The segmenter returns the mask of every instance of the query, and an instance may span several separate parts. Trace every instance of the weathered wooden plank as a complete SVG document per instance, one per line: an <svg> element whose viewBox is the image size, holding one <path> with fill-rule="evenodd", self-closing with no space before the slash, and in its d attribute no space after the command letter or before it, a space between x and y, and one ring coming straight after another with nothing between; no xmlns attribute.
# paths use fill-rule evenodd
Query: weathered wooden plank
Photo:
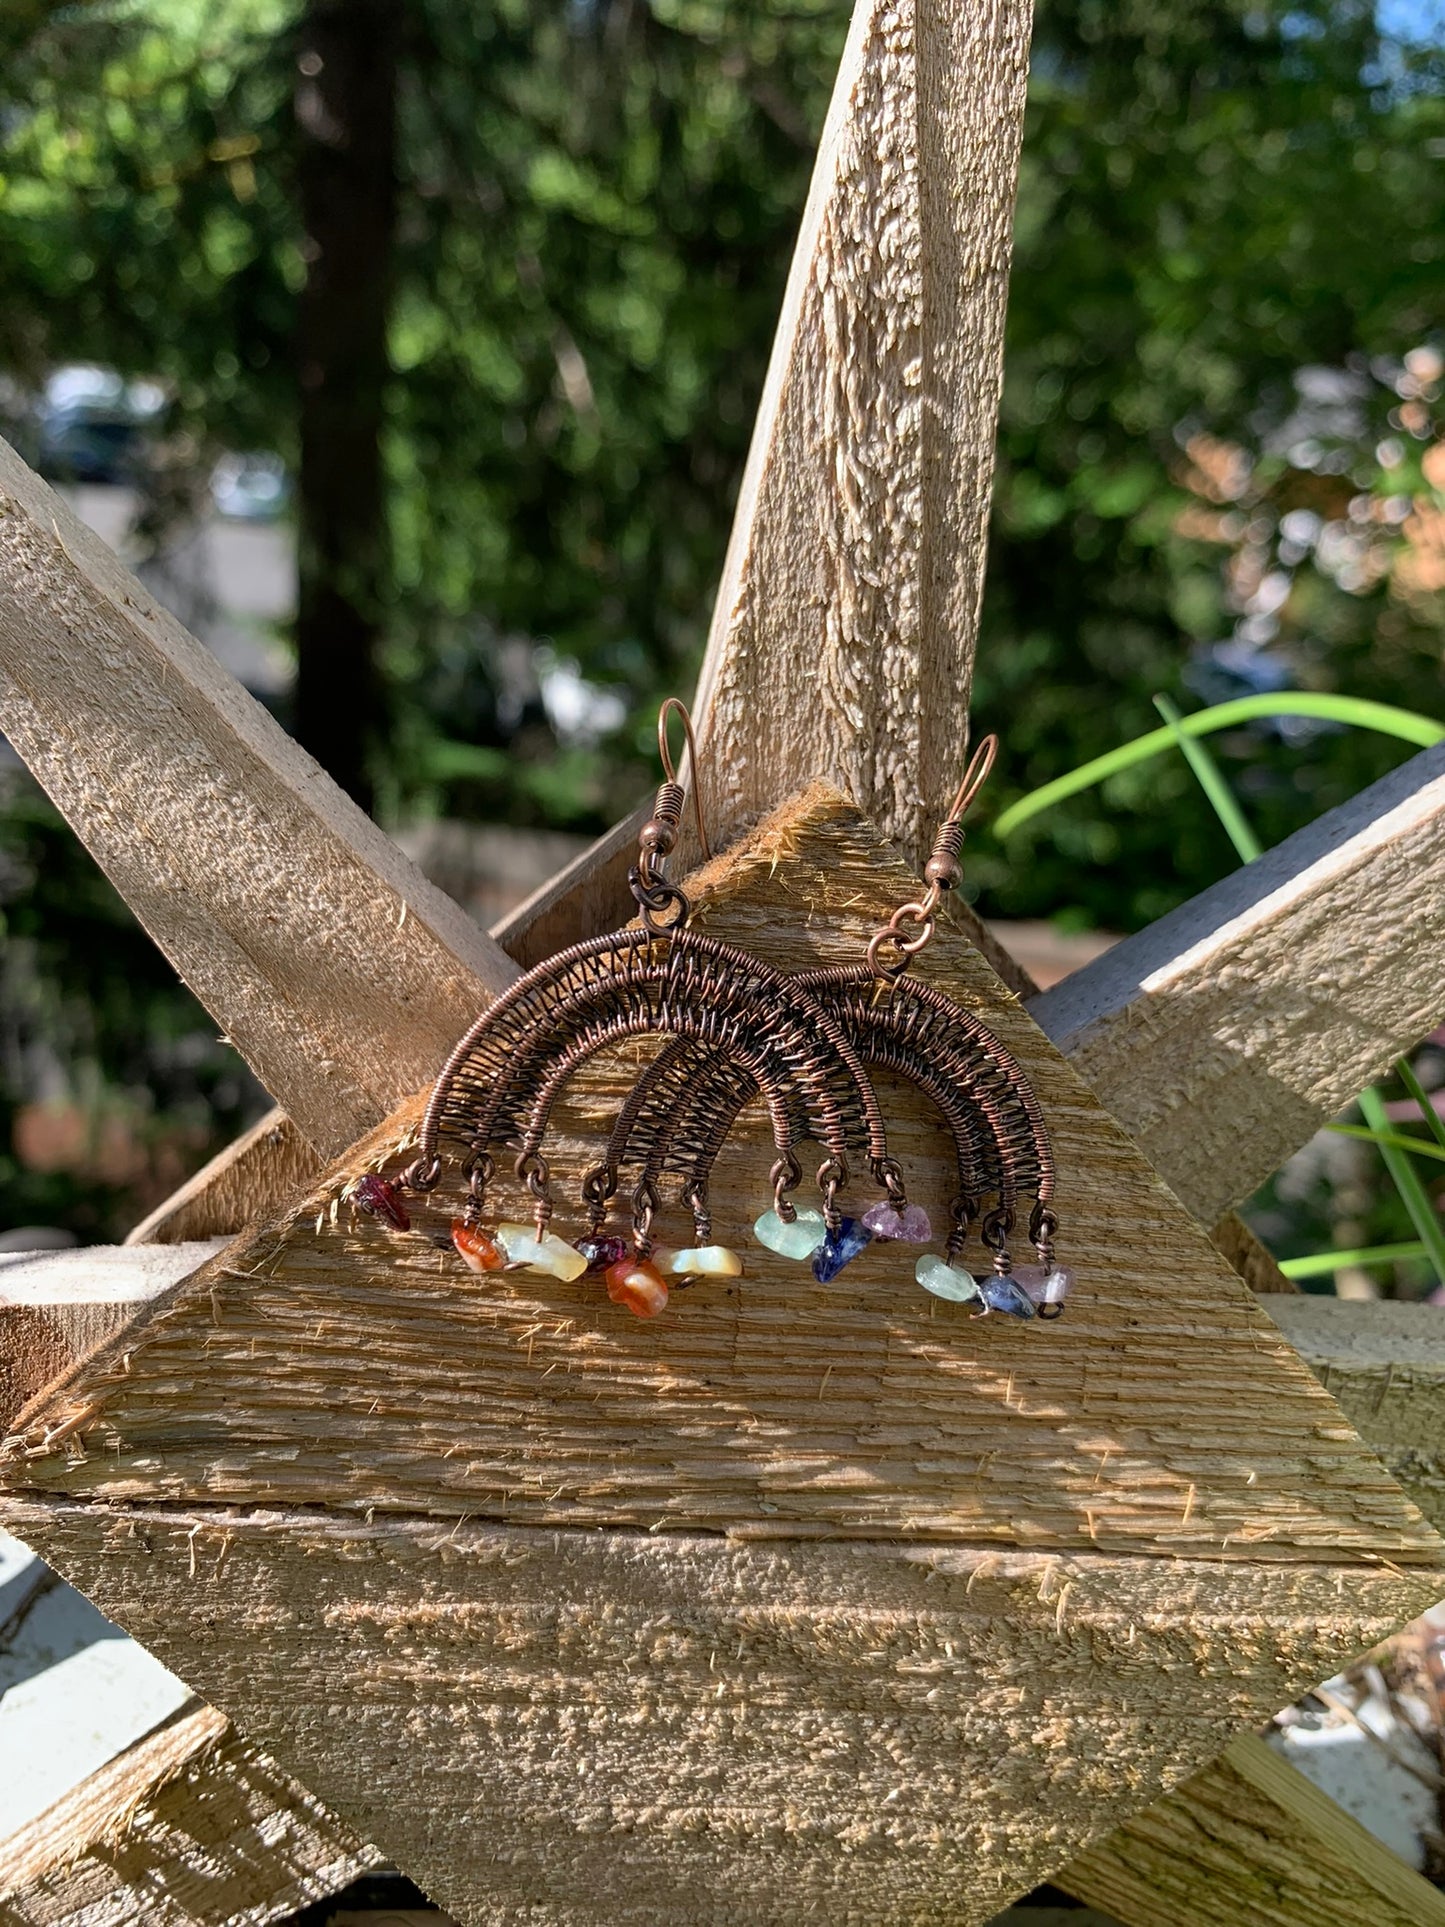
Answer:
<svg viewBox="0 0 1445 1927"><path fill-rule="evenodd" d="M21 1831L0 1844L0 1920L8 1927L259 1927L333 1894L381 1858L259 1748L240 1738L221 1713L194 1705L120 1755Z"/></svg>
<svg viewBox="0 0 1445 1927"><path fill-rule="evenodd" d="M1429 1520L1438 1528L1445 1528L1445 1307L1388 1301L1362 1302L1302 1294L1263 1299L1263 1307Z"/></svg>
<svg viewBox="0 0 1445 1927"><path fill-rule="evenodd" d="M853 796L918 862L961 772L983 559L1031 10L1026 0L959 8L928 0L859 0L825 128L740 498L698 696L703 788L720 843L814 777L831 780Z"/></svg>
<svg viewBox="0 0 1445 1927"><path fill-rule="evenodd" d="M407 1237L329 1211L348 1176L399 1152L416 1112L399 1113L291 1215L224 1254L24 1427L9 1477L99 1498L374 1507L545 1523L936 1538L1259 1558L1375 1557L1435 1562L1440 1548L1254 1300L980 958L950 926L920 962L921 974L988 1018L1031 1072L1057 1145L1062 1251L1079 1272L1078 1302L1058 1325L1025 1328L930 1299L913 1284L909 1249L876 1245L828 1287L755 1245L750 1223L767 1199L768 1148L747 1132L718 1168L713 1194L718 1236L747 1253L748 1277L678 1295L665 1316L641 1326L597 1291L511 1275L483 1289L436 1243L457 1204L450 1181L418 1208ZM855 957L911 882L845 800L820 788L702 876L694 893L702 926L781 966ZM583 1228L570 1201L631 1076L632 1046L579 1079L553 1147L560 1224ZM891 1134L915 1196L941 1221L955 1183L931 1110L904 1088L887 1087ZM670 1200L661 1235L682 1237Z"/></svg>
<svg viewBox="0 0 1445 1927"><path fill-rule="evenodd" d="M1415 1873L1256 1735L1236 1737L1222 1757L1087 1851L1054 1879L1056 1884L1116 1916L1122 1927L1354 1927L1445 1927L1445 1894Z"/></svg>
<svg viewBox="0 0 1445 1927"><path fill-rule="evenodd" d="M26 1403L81 1356L125 1325L142 1307L213 1257L222 1245L214 1240L170 1246L114 1247L0 1255L0 1431L4 1430Z"/></svg>
<svg viewBox="0 0 1445 1927"><path fill-rule="evenodd" d="M127 1236L126 1245L173 1244L202 1238L231 1235L273 1213L280 1203L314 1181L325 1163L282 1110L274 1108L182 1185Z"/></svg>
<svg viewBox="0 0 1445 1927"><path fill-rule="evenodd" d="M1282 1299L1264 1294L1262 1306L1402 1488L1438 1530L1445 1524L1445 1309L1420 1303L1347 1301L1294 1292ZM18 1390L0 1398L0 1427L6 1424L29 1398L214 1251L214 1242L174 1253L174 1264L148 1263L138 1272L117 1263L130 1255L121 1247L39 1255L25 1261L25 1288L5 1303L7 1273L0 1270L0 1355L18 1380ZM9 1324L6 1314L41 1310L53 1333L54 1371L48 1369L52 1351L27 1352L27 1323ZM39 1368L26 1376L24 1361L39 1358Z"/></svg>
<svg viewBox="0 0 1445 1927"><path fill-rule="evenodd" d="M1327 1120L1445 1016L1445 745L1423 752L1352 800L1041 996L1032 1012L1191 1210L1208 1223L1245 1198Z"/></svg>
<svg viewBox="0 0 1445 1927"><path fill-rule="evenodd" d="M917 1544L742 1544L722 1538L588 1532L151 1506L110 1515L58 1500L13 1507L13 1523L156 1650L464 1921L763 1923L794 1915L829 1920L981 1923L1110 1820L1158 1793L1167 1756L1177 1773L1198 1767L1261 1703L1274 1707L1388 1630L1428 1588L1385 1569L1291 1566L1036 1554Z"/></svg>
<svg viewBox="0 0 1445 1927"><path fill-rule="evenodd" d="M311 1143L333 1155L427 1079L488 994L511 979L515 967L461 911L431 885L192 637L121 567L114 555L0 442L0 726L173 963Z"/></svg>
<svg viewBox="0 0 1445 1927"><path fill-rule="evenodd" d="M1237 1213L1229 1212L1210 1228L1210 1240L1236 1273L1256 1294L1295 1294L1301 1289L1284 1274L1270 1251Z"/></svg>

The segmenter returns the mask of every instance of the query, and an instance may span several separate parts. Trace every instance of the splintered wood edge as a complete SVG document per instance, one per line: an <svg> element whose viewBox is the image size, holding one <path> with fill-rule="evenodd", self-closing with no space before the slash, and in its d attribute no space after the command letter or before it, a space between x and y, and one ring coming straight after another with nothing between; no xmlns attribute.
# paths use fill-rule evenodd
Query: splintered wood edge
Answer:
<svg viewBox="0 0 1445 1927"><path fill-rule="evenodd" d="M242 1739L222 1712L194 1702L120 1753L0 1845L0 1910L25 1927L70 1927L104 1918L109 1927L145 1927L162 1876L168 1927L220 1927L240 1919L258 1923L329 1897L384 1858L259 1748Z"/></svg>
<svg viewBox="0 0 1445 1927"><path fill-rule="evenodd" d="M1445 1927L1445 1894L1414 1871L1261 1739L1249 1733L1234 1740L1219 1759L1143 1810L1051 1877L1057 1886L1113 1916L1124 1927L1236 1927L1236 1923L1268 1922L1269 1927L1334 1927L1334 1923L1369 1923L1369 1927Z"/></svg>
<svg viewBox="0 0 1445 1927"><path fill-rule="evenodd" d="M1134 937L1126 939L1037 999L1031 1011L1198 1218L1210 1223L1256 1189L1285 1159L1445 1016L1445 959L1439 904L1445 899L1445 744L1425 752Z"/></svg>
<svg viewBox="0 0 1445 1927"><path fill-rule="evenodd" d="M128 1320L196 1271L216 1253L216 1239L171 1246L105 1247L7 1255L0 1259L0 1434L18 1413L62 1373L125 1327Z"/></svg>

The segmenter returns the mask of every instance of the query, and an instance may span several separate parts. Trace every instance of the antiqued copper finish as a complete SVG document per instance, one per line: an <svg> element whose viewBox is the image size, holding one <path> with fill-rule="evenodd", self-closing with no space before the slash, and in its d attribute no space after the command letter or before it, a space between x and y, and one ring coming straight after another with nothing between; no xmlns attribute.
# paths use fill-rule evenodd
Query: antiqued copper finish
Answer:
<svg viewBox="0 0 1445 1927"><path fill-rule="evenodd" d="M653 1265L654 1221L669 1183L692 1214L699 1250L678 1257L714 1267L709 1190L714 1165L743 1108L761 1097L773 1139L772 1210L756 1233L777 1250L818 1237L813 1275L825 1283L873 1237L927 1240L928 1216L910 1205L868 1071L880 1068L907 1079L931 1101L952 1141L956 1171L945 1263L958 1265L973 1227L994 1256L996 1283L1009 1296L1010 1236L1021 1219L1046 1271L1053 1268L1053 1156L1040 1106L1022 1067L979 1018L906 973L932 936L941 899L961 881L962 814L986 777L997 747L991 736L975 752L926 868L926 895L900 907L867 946L866 962L788 975L689 925L690 904L664 867L677 842L685 794L674 770L666 732L671 709L679 709L695 764L690 720L673 698L658 717L664 777L629 880L639 911L639 925L571 946L527 973L485 1012L451 1051L425 1109L415 1159L397 1186L372 1177L387 1197L357 1196L361 1208L405 1221L397 1190L430 1191L450 1164L465 1180L466 1200L453 1234L462 1256L524 1250L562 1275L617 1248L607 1216L624 1194L631 1218L630 1255L608 1266L609 1295L644 1316L666 1305L668 1283ZM574 1250L547 1233L555 1203L546 1145L555 1106L572 1077L598 1053L642 1035L665 1040L625 1099L602 1157L580 1181L588 1232ZM537 1239L514 1224L477 1243L500 1155L530 1192ZM840 1206L853 1160L861 1160L885 1195L861 1227ZM799 1218L791 1196L804 1177L800 1148L809 1142L824 1153L816 1174L823 1212ZM1062 1303L1051 1300L1039 1314L1057 1316Z"/></svg>
<svg viewBox="0 0 1445 1927"><path fill-rule="evenodd" d="M688 899L664 872L665 855L674 846L684 800L666 748L666 704L658 729L667 776L640 839L639 861L629 877L642 925L571 946L526 974L482 1015L451 1052L428 1102L405 1187L423 1192L437 1185L447 1157L458 1163L468 1183L467 1214L480 1221L500 1150L509 1151L515 1174L529 1186L539 1233L555 1210L544 1145L554 1105L568 1082L590 1058L625 1039L655 1034L687 1046L693 1064L728 1068L742 1094L764 1094L776 1149L772 1180L780 1211L793 1213L789 1195L802 1178L796 1147L808 1139L826 1152L817 1175L828 1225L841 1222L838 1196L848 1183L850 1154L861 1152L875 1167L888 1158L883 1120L861 1061L839 1022L795 981L741 950L688 928ZM631 1194L634 1250L646 1258L668 1154L708 1171L735 1112L715 1102L641 1172ZM620 1187L620 1164L610 1155L583 1180L582 1199L596 1233ZM648 1094L640 1087L624 1108L613 1142L624 1143Z"/></svg>
<svg viewBox="0 0 1445 1927"><path fill-rule="evenodd" d="M874 972L865 965L821 969L795 978L841 1025L866 1068L890 1070L908 1080L933 1102L954 1142L958 1188L952 1204L947 1256L951 1262L961 1256L971 1225L981 1222L987 1244L1002 1251L1023 1210L1028 1234L1043 1264L1052 1264L1054 1160L1042 1113L1024 1070L984 1024L933 987L889 975L881 992ZM621 1167L637 1163L643 1180L655 1188L664 1172L682 1177L682 1199L692 1207L700 1242L711 1233L706 1204L711 1168L740 1111L759 1093L742 1067L709 1059L681 1039L666 1046L635 1085L609 1143L606 1166L614 1192ZM875 1178L893 1196L903 1195L897 1163L886 1152L868 1157Z"/></svg>

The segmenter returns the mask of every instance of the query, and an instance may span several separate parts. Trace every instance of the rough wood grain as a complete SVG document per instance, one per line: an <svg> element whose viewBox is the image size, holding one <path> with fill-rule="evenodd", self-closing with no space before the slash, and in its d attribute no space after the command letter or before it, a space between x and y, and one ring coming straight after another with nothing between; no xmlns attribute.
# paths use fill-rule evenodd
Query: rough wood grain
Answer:
<svg viewBox="0 0 1445 1927"><path fill-rule="evenodd" d="M1421 1510L1439 1528L1445 1528L1445 1308L1422 1304L1352 1301L1304 1294L1263 1299L1264 1308Z"/></svg>
<svg viewBox="0 0 1445 1927"><path fill-rule="evenodd" d="M313 1181L323 1167L323 1161L283 1111L274 1108L190 1178L128 1235L127 1245L170 1244L217 1236L230 1236L272 1214L281 1204Z"/></svg>
<svg viewBox="0 0 1445 1927"><path fill-rule="evenodd" d="M590 1532L146 1506L109 1516L64 1501L14 1507L13 1524L280 1758L463 1921L750 1926L796 1916L834 1922L980 1923L1118 1816L1155 1796L1165 1774L1193 1770L1262 1705L1276 1706L1384 1633L1425 1589L1384 1568L1342 1576L1339 1568L1041 1555L921 1544L742 1544L721 1538Z"/></svg>
<svg viewBox="0 0 1445 1927"><path fill-rule="evenodd" d="M1032 1013L1195 1214L1209 1223L1247 1196L1317 1129L1445 1016L1445 745L1422 752L1380 782L1041 996Z"/></svg>
<svg viewBox="0 0 1445 1927"><path fill-rule="evenodd" d="M233 1246L21 1426L9 1478L109 1500L211 1500L504 1517L512 1521L877 1537L893 1535L1281 1560L1335 1556L1435 1563L1441 1548L1238 1280L969 945L950 927L921 962L924 975L988 1017L1030 1070L1056 1138L1062 1249L1081 1275L1077 1303L1058 1325L1025 1328L930 1300L911 1282L912 1254L877 1245L827 1288L755 1246L749 1225L767 1197L768 1150L746 1133L718 1170L713 1196L719 1237L747 1253L747 1278L679 1296L664 1318L641 1325L591 1290L510 1277L483 1290L435 1243L456 1204L450 1179L420 1208L408 1237L329 1215L345 1177L395 1151L416 1118L413 1108L331 1174L296 1215ZM698 880L703 926L784 967L856 954L909 880L848 803L821 787ZM555 1146L560 1222L638 1061L632 1046L578 1082ZM912 1193L940 1218L952 1182L931 1113L908 1090L887 1086L885 1102Z"/></svg>
<svg viewBox="0 0 1445 1927"><path fill-rule="evenodd" d="M259 1748L241 1739L220 1712L194 1705L124 1752L16 1835L0 1843L0 1922L6 1927L258 1927L328 1897L381 1858Z"/></svg>
<svg viewBox="0 0 1445 1927"><path fill-rule="evenodd" d="M164 952L313 1145L334 1155L429 1077L487 995L516 975L513 965L461 911L430 884L191 636L155 602L45 484L0 442L0 725Z"/></svg>
<svg viewBox="0 0 1445 1927"><path fill-rule="evenodd" d="M1234 1740L1221 1758L1107 1837L1055 1877L1056 1884L1114 1915L1126 1927L1341 1927L1445 1927L1445 1894L1415 1873L1258 1737L1246 1734Z"/></svg>
<svg viewBox="0 0 1445 1927"><path fill-rule="evenodd" d="M937 816L958 784L967 732L968 696L982 577L1030 17L1028 0L992 0L969 8L928 0L859 0L821 144L750 453L698 695L705 794L721 840L774 807L787 791L820 776L848 791L920 865Z"/></svg>
<svg viewBox="0 0 1445 1927"><path fill-rule="evenodd" d="M1296 1294L1300 1289L1281 1270L1273 1255L1238 1214L1230 1211L1210 1229L1210 1240L1236 1273L1257 1294Z"/></svg>
<svg viewBox="0 0 1445 1927"><path fill-rule="evenodd" d="M1262 1306L1406 1493L1438 1530L1445 1524L1445 1309L1423 1304L1351 1301L1295 1293L1283 1302L1264 1293ZM15 1387L0 1402L0 1427L94 1346L215 1251L213 1242L174 1254L173 1264L148 1263L142 1272L115 1264L130 1254L106 1247L26 1259L24 1290L0 1305L0 1355ZM34 1352L26 1349L32 1329L47 1334Z"/></svg>
<svg viewBox="0 0 1445 1927"><path fill-rule="evenodd" d="M126 1325L138 1310L214 1256L220 1247L214 1240L167 1247L104 1247L33 1254L0 1254L0 1432L40 1391L79 1358Z"/></svg>

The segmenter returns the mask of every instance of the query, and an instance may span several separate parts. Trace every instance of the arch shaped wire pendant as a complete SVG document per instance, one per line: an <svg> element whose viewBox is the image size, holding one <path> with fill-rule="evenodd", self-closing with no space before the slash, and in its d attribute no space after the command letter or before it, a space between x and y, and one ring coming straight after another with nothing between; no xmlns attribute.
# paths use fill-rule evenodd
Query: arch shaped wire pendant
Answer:
<svg viewBox="0 0 1445 1927"><path fill-rule="evenodd" d="M665 735L670 711L679 709L696 763L690 722L681 704L670 698L658 717L664 778L629 877L639 923L571 946L527 972L479 1017L450 1053L425 1108L415 1158L397 1182L369 1173L350 1190L353 1203L406 1228L402 1191L430 1192L452 1166L464 1177L465 1201L451 1234L462 1260L479 1272L524 1268L566 1279L601 1271L611 1298L644 1317L661 1310L674 1286L743 1270L741 1258L713 1242L709 1188L715 1163L743 1109L761 1098L773 1140L772 1203L753 1228L760 1243L782 1256L811 1261L814 1278L826 1284L872 1241L925 1243L933 1236L927 1214L909 1201L868 1070L900 1075L930 1100L953 1144L956 1183L944 1256L924 1252L914 1275L933 1294L1024 1317L1059 1315L1070 1277L1054 1263L1053 1160L1042 1112L1024 1070L981 1020L906 972L932 935L941 898L960 881L961 816L991 767L997 740L988 738L973 759L926 869L927 895L898 909L858 963L786 974L735 946L690 928L691 904L664 867L676 845L684 800ZM664 1041L625 1099L602 1155L580 1182L589 1231L573 1245L553 1233L554 1180L546 1149L554 1108L569 1082L590 1059L627 1039L656 1036ZM692 1215L696 1243L676 1252L657 1245L653 1225L671 1179ZM502 1154L530 1194L530 1224L498 1222L488 1205ZM842 1207L853 1167L862 1162L885 1195L855 1218ZM796 1205L806 1143L819 1148L818 1208ZM962 1261L974 1225L994 1258L991 1277L974 1279ZM1015 1272L1008 1242L1021 1217L1039 1262ZM622 1199L630 1216L627 1237L608 1226ZM694 789L699 837L706 855L706 834Z"/></svg>

